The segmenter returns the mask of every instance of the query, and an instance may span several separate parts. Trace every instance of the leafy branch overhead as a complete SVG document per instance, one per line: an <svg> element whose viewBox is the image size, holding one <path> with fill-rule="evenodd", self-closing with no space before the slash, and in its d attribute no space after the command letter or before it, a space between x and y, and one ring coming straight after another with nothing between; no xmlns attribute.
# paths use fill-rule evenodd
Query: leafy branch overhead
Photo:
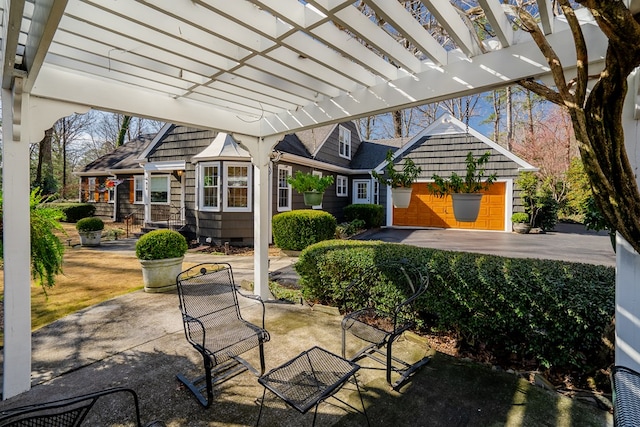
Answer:
<svg viewBox="0 0 640 427"><path fill-rule="evenodd" d="M381 174L374 170L370 173L380 184L390 186L393 188L398 188L402 187L409 188L417 178L422 171L421 167L416 165L414 161L410 158L405 158L401 170L399 171L395 169L393 151L389 149L385 159L387 163L384 169L384 173Z"/></svg>
<svg viewBox="0 0 640 427"><path fill-rule="evenodd" d="M490 158L489 150L477 158L473 157L472 151L468 152L465 160L466 166L466 174L464 177L459 175L454 171L449 178L443 178L436 174L431 175L434 182L428 185L429 191L438 197L442 197L450 194L461 193L477 193L488 188L497 178L497 174L493 173L484 180L485 172L485 167Z"/></svg>

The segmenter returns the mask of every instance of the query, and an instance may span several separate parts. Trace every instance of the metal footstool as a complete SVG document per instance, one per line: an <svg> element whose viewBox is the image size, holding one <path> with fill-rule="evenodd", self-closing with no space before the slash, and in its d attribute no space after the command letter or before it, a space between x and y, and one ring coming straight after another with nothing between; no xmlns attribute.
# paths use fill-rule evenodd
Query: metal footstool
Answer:
<svg viewBox="0 0 640 427"><path fill-rule="evenodd" d="M318 406L322 401L332 397L359 413L364 415L369 426L369 421L357 380L354 375L360 368L360 366L317 346L301 353L293 359L261 376L258 380L264 387L260 410L256 425L259 425L267 388L289 405L304 415L310 408L315 407L313 425L315 425ZM333 395L352 377L356 386L362 406L362 411Z"/></svg>

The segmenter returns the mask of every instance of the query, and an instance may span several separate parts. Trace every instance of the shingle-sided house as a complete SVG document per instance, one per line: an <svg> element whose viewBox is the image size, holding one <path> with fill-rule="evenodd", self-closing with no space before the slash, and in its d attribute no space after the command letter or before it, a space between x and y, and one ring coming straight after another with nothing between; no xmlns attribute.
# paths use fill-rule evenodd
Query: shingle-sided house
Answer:
<svg viewBox="0 0 640 427"><path fill-rule="evenodd" d="M96 215L115 220L121 220L128 215L135 212L135 204L142 203L143 169L138 159L140 155L153 139L153 135L143 135L131 140L107 154L86 165L83 169L75 174L81 178L79 199L84 202L96 203Z"/></svg>
<svg viewBox="0 0 640 427"><path fill-rule="evenodd" d="M249 154L229 134L189 128L177 125L167 125L144 147L137 144L129 149L129 161L136 165L136 169L118 170L119 163L109 160L118 157L116 152L124 152L130 143L93 162L78 173L84 190L81 194L82 201L96 203L98 214L120 221L126 215L134 211L139 221L149 224L179 224L180 229L188 236L203 241L248 245L253 244L253 170ZM299 170L321 175L334 175L334 184L325 192L322 205L312 207L330 212L340 221L343 217L343 208L352 203L373 203L373 188L369 171L384 158L385 149L380 157L367 156L368 162L357 160L358 168L353 165L362 142L357 127L352 121L285 136L273 149L271 167L270 215L286 211L305 208L302 195L293 191L287 182L287 177ZM113 182L118 184L104 195L98 191ZM353 177L363 177L367 184L364 192L362 182Z"/></svg>
<svg viewBox="0 0 640 427"><path fill-rule="evenodd" d="M454 228L485 230L511 231L511 212L522 210L519 192L515 187L515 181L521 171L538 171L536 168L449 114L444 114L395 152L396 159L393 163L402 164L403 159L410 158L423 169L413 188L409 208L399 209L393 207L390 192L385 188L380 189L381 203L386 206L387 225L400 226ZM439 198L429 193L427 188L434 173L447 178L453 171L462 176L467 172L465 161L468 151L477 157L488 151L492 154L486 167L487 175L497 172L497 180L483 195L478 218L475 222L459 222L454 219L451 197ZM386 161L376 167L376 171L382 171Z"/></svg>
<svg viewBox="0 0 640 427"><path fill-rule="evenodd" d="M514 180L521 170L536 169L472 129L467 130L462 123L446 114L399 149L397 141L374 142L362 141L357 126L352 121L287 135L273 148L271 168L270 215L305 207L302 196L293 191L287 182L287 177L299 170L321 175L332 174L335 182L325 193L322 205L312 207L330 212L342 222L344 206L354 203L378 203L386 206L386 224L396 226L441 227L511 230L510 214L519 201L514 191ZM229 134L168 124L150 142L132 141L88 165L81 172L82 200L96 203L100 215L119 220L133 213L139 221L148 224L168 224L178 227L188 237L204 242L253 245L253 170L249 153ZM432 174L448 175L452 171L464 173L464 159L468 150L480 155L488 150L492 153L488 170L498 172L499 178L483 199L482 212L476 223L456 223L446 199L438 199L427 194L426 188ZM371 178L371 169L382 170L387 150L395 150L399 164L408 156L422 167L422 173L415 185L411 203L408 209L393 208L388 191Z"/></svg>

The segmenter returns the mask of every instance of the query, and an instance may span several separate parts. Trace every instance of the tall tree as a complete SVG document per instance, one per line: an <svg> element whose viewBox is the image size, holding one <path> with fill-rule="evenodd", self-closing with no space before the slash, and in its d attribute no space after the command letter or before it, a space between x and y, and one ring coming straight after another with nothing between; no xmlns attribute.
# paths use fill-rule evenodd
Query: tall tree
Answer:
<svg viewBox="0 0 640 427"><path fill-rule="evenodd" d="M566 109L570 115L581 156L590 181L597 205L606 219L636 251L640 253L640 194L634 172L627 155L622 120L623 106L628 88L627 78L640 63L640 23L622 0L575 0L580 4L588 8L608 40L608 47L603 71L594 77L597 81L588 92L589 75L587 46L577 18L570 0L557 0L572 31L576 49L576 77L569 79L565 73L563 64L531 14L523 8L514 9L518 24L530 34L547 60L555 85L551 87L532 79L518 82L524 87Z"/></svg>
<svg viewBox="0 0 640 427"><path fill-rule="evenodd" d="M34 182L32 186L40 188L43 193L47 195L52 194L56 192L56 185L53 173L52 141L53 137L53 128L51 128L46 130L43 138L38 145L38 157Z"/></svg>
<svg viewBox="0 0 640 427"><path fill-rule="evenodd" d="M87 127L91 116L78 114L74 114L60 119L53 126L53 135L54 171L60 185L60 194L62 198L66 198L70 195L74 193L69 183L70 172L77 163L77 148L72 145L78 144L88 130Z"/></svg>

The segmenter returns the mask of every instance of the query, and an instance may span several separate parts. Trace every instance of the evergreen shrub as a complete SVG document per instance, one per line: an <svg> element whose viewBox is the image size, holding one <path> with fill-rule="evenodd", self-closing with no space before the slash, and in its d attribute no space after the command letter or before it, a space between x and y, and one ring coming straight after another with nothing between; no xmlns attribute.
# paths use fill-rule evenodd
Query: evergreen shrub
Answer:
<svg viewBox="0 0 640 427"><path fill-rule="evenodd" d="M384 215L384 209L382 205L372 204L352 204L344 207L344 212L345 220L350 222L356 219L363 220L367 229L379 227L383 225Z"/></svg>
<svg viewBox="0 0 640 427"><path fill-rule="evenodd" d="M575 367L587 372L595 366L606 351L603 338L614 317L615 269L611 267L549 260L514 258L431 249L391 243L331 240L308 247L301 254L295 268L301 277L300 283L304 297L309 300L338 306L344 288L353 280L381 263L401 259L420 266L426 266L430 279L428 290L418 301L419 316L430 328L455 334L459 339L461 345L478 349L483 348L500 357L516 357L522 360L534 360L543 367Z"/></svg>
<svg viewBox="0 0 640 427"><path fill-rule="evenodd" d="M159 229L147 233L140 237L136 243L136 257L141 260L153 260L183 257L188 248L186 238L177 231L166 229Z"/></svg>
<svg viewBox="0 0 640 427"><path fill-rule="evenodd" d="M318 210L305 209L286 212L275 215L272 219L272 226L274 242L277 247L286 250L300 251L312 244L325 240L331 239L335 237L337 222L334 216L326 212Z"/></svg>
<svg viewBox="0 0 640 427"><path fill-rule="evenodd" d="M67 222L74 223L83 218L90 217L94 215L97 207L93 204L87 203L46 203L47 206L58 210L62 212L62 221Z"/></svg>
<svg viewBox="0 0 640 427"><path fill-rule="evenodd" d="M83 218L77 221L76 225L76 229L80 232L86 232L104 230L104 223L102 219L98 217L86 217L88 218Z"/></svg>

